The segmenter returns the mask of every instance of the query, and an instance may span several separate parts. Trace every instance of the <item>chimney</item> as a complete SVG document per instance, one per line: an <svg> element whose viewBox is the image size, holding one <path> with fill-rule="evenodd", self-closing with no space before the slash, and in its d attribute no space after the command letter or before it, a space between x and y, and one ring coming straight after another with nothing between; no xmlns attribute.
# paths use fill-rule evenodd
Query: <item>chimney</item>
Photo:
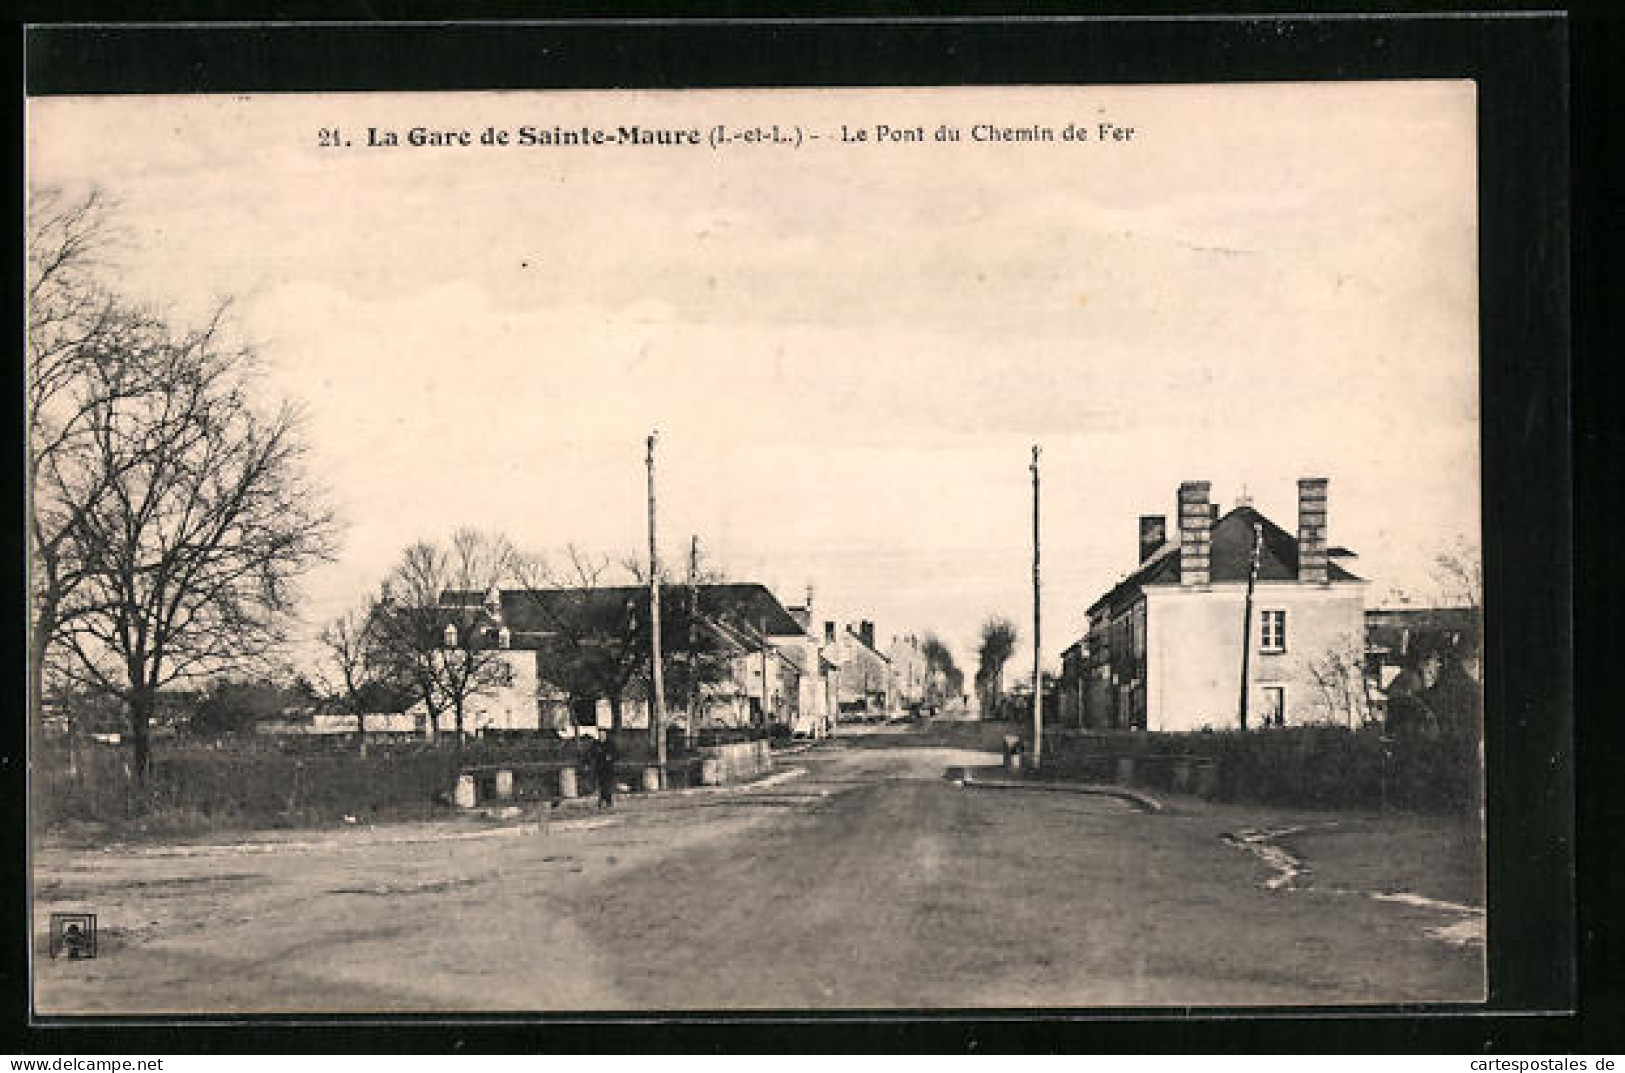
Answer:
<svg viewBox="0 0 1625 1073"><path fill-rule="evenodd" d="M1138 562L1143 563L1153 555L1166 541L1166 517L1162 515L1146 515L1139 518L1139 557Z"/></svg>
<svg viewBox="0 0 1625 1073"><path fill-rule="evenodd" d="M834 621L826 620L824 623L824 633L825 643L831 645L835 643L835 633L836 625Z"/></svg>
<svg viewBox="0 0 1625 1073"><path fill-rule="evenodd" d="M1178 493L1178 514L1180 533L1181 585L1206 585L1210 583L1211 539L1214 512L1209 502L1210 481L1186 481L1180 485Z"/></svg>
<svg viewBox="0 0 1625 1073"><path fill-rule="evenodd" d="M1328 478L1303 478L1298 480L1299 500L1298 525L1298 581L1324 583L1328 581L1327 526L1327 504Z"/></svg>
<svg viewBox="0 0 1625 1073"><path fill-rule="evenodd" d="M859 638L870 648L875 649L875 630L874 623L869 620L861 620L859 628Z"/></svg>

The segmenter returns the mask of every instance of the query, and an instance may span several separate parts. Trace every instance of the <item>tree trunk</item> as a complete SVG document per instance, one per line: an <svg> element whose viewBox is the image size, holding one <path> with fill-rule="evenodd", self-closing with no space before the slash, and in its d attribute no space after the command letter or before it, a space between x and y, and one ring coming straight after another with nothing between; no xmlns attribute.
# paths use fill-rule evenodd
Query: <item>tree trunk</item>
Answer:
<svg viewBox="0 0 1625 1073"><path fill-rule="evenodd" d="M132 773L138 786L145 787L149 770L150 752L149 729L154 706L153 692L145 688L137 688L131 695L129 702L132 754Z"/></svg>
<svg viewBox="0 0 1625 1073"><path fill-rule="evenodd" d="M54 608L46 608L35 621L29 655L28 742L28 768L36 768L42 763L44 738L43 727L43 690L47 643L54 630Z"/></svg>
<svg viewBox="0 0 1625 1073"><path fill-rule="evenodd" d="M358 732L358 749L360 757L366 757L368 753L368 747L365 724L365 712L358 706L356 713Z"/></svg>
<svg viewBox="0 0 1625 1073"><path fill-rule="evenodd" d="M609 696L611 711L611 729L617 731L623 730L623 704L621 695L617 693Z"/></svg>
<svg viewBox="0 0 1625 1073"><path fill-rule="evenodd" d="M438 713L433 704L432 693L428 688L420 689L420 694L423 700L426 714L425 733L425 741L433 746L437 741L437 733Z"/></svg>
<svg viewBox="0 0 1625 1073"><path fill-rule="evenodd" d="M456 745L459 750L463 749L466 739L466 734L464 718L464 698L458 697L453 704L454 720L454 728Z"/></svg>

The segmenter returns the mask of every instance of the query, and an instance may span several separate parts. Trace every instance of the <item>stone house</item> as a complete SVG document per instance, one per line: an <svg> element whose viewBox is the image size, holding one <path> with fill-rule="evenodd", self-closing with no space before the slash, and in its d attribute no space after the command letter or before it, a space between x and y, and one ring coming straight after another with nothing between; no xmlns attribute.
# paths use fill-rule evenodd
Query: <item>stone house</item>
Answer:
<svg viewBox="0 0 1625 1073"><path fill-rule="evenodd" d="M487 593L447 592L441 598L447 609L481 608L477 625L505 667L504 681L471 698L466 715L471 732L569 731L578 726L610 728L618 714L623 728L648 727L647 657L619 657L628 636L649 619L649 591L644 585L569 589L494 589ZM818 728L826 727L832 694L822 678L829 673L815 640L766 587L755 583L709 583L696 586L697 612L693 621L703 658L712 665L699 688L701 725L742 725L759 719L764 708L772 720ZM663 651L668 669L667 704L673 726L685 722L689 699L679 685L688 638L688 587L675 584L662 589ZM450 731L452 715L443 712L437 726Z"/></svg>
<svg viewBox="0 0 1625 1073"><path fill-rule="evenodd" d="M1328 545L1328 481L1323 478L1299 479L1297 532L1288 533L1244 500L1220 518L1207 481L1186 481L1177 490L1177 529L1170 537L1164 515L1145 515L1139 520L1138 567L1089 607L1084 656L1084 722L1091 727L1172 731L1239 726L1245 602L1256 542L1257 566L1251 621L1244 623L1248 646L1248 727L1346 721L1348 714L1334 709L1317 683L1317 668L1327 661L1362 651L1365 583L1343 565L1354 553Z"/></svg>
<svg viewBox="0 0 1625 1073"><path fill-rule="evenodd" d="M865 619L855 627L848 625L839 628L834 621L825 621L824 648L835 668L835 693L841 713L873 717L885 715L894 706L892 662L877 648L874 623Z"/></svg>

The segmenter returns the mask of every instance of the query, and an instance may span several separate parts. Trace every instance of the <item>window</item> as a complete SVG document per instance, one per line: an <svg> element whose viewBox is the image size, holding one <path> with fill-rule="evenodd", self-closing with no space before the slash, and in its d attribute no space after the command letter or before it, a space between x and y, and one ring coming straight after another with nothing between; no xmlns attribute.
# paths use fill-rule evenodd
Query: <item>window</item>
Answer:
<svg viewBox="0 0 1625 1073"><path fill-rule="evenodd" d="M1286 648L1286 612L1282 610L1263 610L1261 616L1260 650L1264 652L1283 652Z"/></svg>
<svg viewBox="0 0 1625 1073"><path fill-rule="evenodd" d="M1262 722L1264 727L1279 727L1285 725L1286 703L1286 690L1284 686L1276 685L1265 685L1261 687L1263 701Z"/></svg>

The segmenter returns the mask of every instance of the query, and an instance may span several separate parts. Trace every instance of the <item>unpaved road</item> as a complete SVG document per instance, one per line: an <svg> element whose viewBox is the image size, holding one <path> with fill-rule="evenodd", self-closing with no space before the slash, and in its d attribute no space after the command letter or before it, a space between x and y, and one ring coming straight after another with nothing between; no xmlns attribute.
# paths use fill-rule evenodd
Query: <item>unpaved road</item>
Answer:
<svg viewBox="0 0 1625 1073"><path fill-rule="evenodd" d="M994 755L944 746L941 738L888 728L857 735L780 762L805 768L805 775L747 792L627 801L612 817L572 811L567 819L485 831L462 824L305 833L279 846L42 848L36 856L35 1008L42 1014L129 1013L628 1010L1304 1004L1479 1000L1483 950L1428 937L1442 920L1437 910L1332 891L1263 889L1269 867L1219 838L1236 816L1195 807L1148 815L1109 797L961 788L943 776L953 766L993 763ZM98 913L102 950L94 962L43 957L46 914L76 908Z"/></svg>

